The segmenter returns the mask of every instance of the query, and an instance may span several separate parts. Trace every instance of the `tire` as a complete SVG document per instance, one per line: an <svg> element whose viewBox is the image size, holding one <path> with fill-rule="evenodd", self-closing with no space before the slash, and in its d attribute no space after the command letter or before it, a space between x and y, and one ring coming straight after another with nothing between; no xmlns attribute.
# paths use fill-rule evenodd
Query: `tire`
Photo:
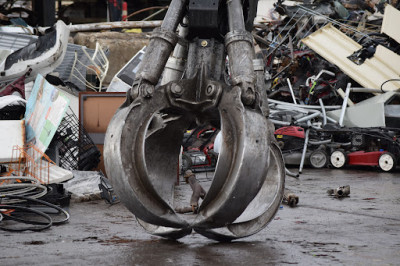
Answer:
<svg viewBox="0 0 400 266"><path fill-rule="evenodd" d="M190 157L186 154L182 154L182 173L183 173L187 170L191 169L192 165L192 161Z"/></svg>
<svg viewBox="0 0 400 266"><path fill-rule="evenodd" d="M333 166L333 167L337 168L341 168L345 166L347 161L347 157L345 153L344 152L340 150L337 150L333 152L330 157L330 162Z"/></svg>
<svg viewBox="0 0 400 266"><path fill-rule="evenodd" d="M384 152L386 153L382 153L380 157L379 156L378 164L381 170L388 172L394 170L396 167L397 162L395 157L392 153L388 152Z"/></svg>
<svg viewBox="0 0 400 266"><path fill-rule="evenodd" d="M314 168L324 168L327 166L328 162L328 157L327 153L323 150L315 150L315 151L311 153L310 158L309 158L311 166Z"/></svg>

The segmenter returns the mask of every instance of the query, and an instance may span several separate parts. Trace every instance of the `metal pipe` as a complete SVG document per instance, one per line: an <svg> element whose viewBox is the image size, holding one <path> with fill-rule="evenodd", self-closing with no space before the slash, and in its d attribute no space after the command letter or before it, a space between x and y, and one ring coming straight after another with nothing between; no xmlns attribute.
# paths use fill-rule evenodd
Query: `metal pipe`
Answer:
<svg viewBox="0 0 400 266"><path fill-rule="evenodd" d="M162 77L161 84L162 85L174 80L178 80L183 74L187 56L188 52L188 48L187 45L183 45L178 42L176 45L172 54L169 58L166 64L164 72ZM188 31L188 27L186 26L188 22L186 16L183 20L183 26L182 24L178 26L178 30L180 38L186 38Z"/></svg>
<svg viewBox="0 0 400 266"><path fill-rule="evenodd" d="M162 22L161 20L156 20L158 21L124 21L110 22L96 23L82 24L72 25L68 25L69 28L71 33L75 32L98 31L103 30L107 30L121 28L155 28L161 26ZM46 27L39 27L38 30L39 32L43 32L48 28Z"/></svg>
<svg viewBox="0 0 400 266"><path fill-rule="evenodd" d="M297 178L299 177L299 174L296 174L290 171L290 170L285 167L285 171L286 175Z"/></svg>
<svg viewBox="0 0 400 266"><path fill-rule="evenodd" d="M297 105L290 103L276 100L269 98L268 101L269 103L273 103L278 104L291 106L295 107L299 107L299 105ZM319 109L322 107L318 105L301 105L301 108L308 109ZM333 105L331 106L325 106L325 108L330 110L339 109L342 107L338 105Z"/></svg>
<svg viewBox="0 0 400 266"><path fill-rule="evenodd" d="M229 27L229 31L237 30L238 31L244 31L245 29L244 17L243 12L242 1L240 0L228 0L227 2L228 16Z"/></svg>
<svg viewBox="0 0 400 266"><path fill-rule="evenodd" d="M186 0L173 0L162 23L161 28L154 31L147 47L135 79L135 83L142 84L130 92L133 99L139 94L143 94L143 96L148 97L153 93L154 87L158 82L168 60L179 38L175 32L178 25L183 17ZM137 81L145 81L144 83Z"/></svg>
<svg viewBox="0 0 400 266"><path fill-rule="evenodd" d="M318 111L316 110L308 109L308 110L304 108L300 107L300 105L287 106L285 105L276 105L275 109L284 110L295 111L300 113L307 114L311 111Z"/></svg>
<svg viewBox="0 0 400 266"><path fill-rule="evenodd" d="M320 97L319 99L319 102L322 110L323 120L323 126L325 126L327 122L327 119L325 107L323 103L323 101Z"/></svg>
<svg viewBox="0 0 400 266"><path fill-rule="evenodd" d="M307 129L305 133L305 139L302 155L300 164L299 169L299 174L303 173L302 172L302 171L304 164L306 154L307 150L308 143L309 139L309 131L311 130Z"/></svg>
<svg viewBox="0 0 400 266"><path fill-rule="evenodd" d="M242 96L241 94L242 102L246 105L252 105L256 98L255 84L256 80L253 63L253 59L255 59L255 54L253 44L253 39L250 33L246 31L243 13L242 0L228 0L227 3L229 26L229 31L225 36L225 45L229 59L229 65L231 76L231 84L234 86L239 86L242 91Z"/></svg>
<svg viewBox="0 0 400 266"><path fill-rule="evenodd" d="M280 120L269 119L272 123L277 125L288 126L292 124L290 122L278 121Z"/></svg>
<svg viewBox="0 0 400 266"><path fill-rule="evenodd" d="M182 18L184 12L183 11L186 5L186 0L172 0L172 1L168 9L164 19L162 23L161 28L163 30L170 31L174 32Z"/></svg>
<svg viewBox="0 0 400 266"><path fill-rule="evenodd" d="M310 139L308 143L312 145L320 145L330 143L333 141L329 139L330 140L315 141L310 141Z"/></svg>
<svg viewBox="0 0 400 266"><path fill-rule="evenodd" d="M326 116L327 120L328 120L333 123L338 124L338 122L334 119L328 116Z"/></svg>
<svg viewBox="0 0 400 266"><path fill-rule="evenodd" d="M340 88L338 89L337 90L338 94L342 97L343 101L345 99L345 95L346 95L344 91ZM350 106L354 106L355 104L349 99L348 98L347 105Z"/></svg>
<svg viewBox="0 0 400 266"><path fill-rule="evenodd" d="M372 93L380 93L384 92L380 89L368 88L356 87L355 87L351 88L352 93L353 92L357 92Z"/></svg>
<svg viewBox="0 0 400 266"><path fill-rule="evenodd" d="M321 112L317 111L312 114L301 118L295 121L295 123L299 123L307 121L312 119L316 117L321 115Z"/></svg>
<svg viewBox="0 0 400 266"><path fill-rule="evenodd" d="M349 97L351 85L351 83L348 83L347 85L345 97L343 101L341 114L340 116L339 123L340 127L343 127L343 122L346 109L347 105L347 101Z"/></svg>

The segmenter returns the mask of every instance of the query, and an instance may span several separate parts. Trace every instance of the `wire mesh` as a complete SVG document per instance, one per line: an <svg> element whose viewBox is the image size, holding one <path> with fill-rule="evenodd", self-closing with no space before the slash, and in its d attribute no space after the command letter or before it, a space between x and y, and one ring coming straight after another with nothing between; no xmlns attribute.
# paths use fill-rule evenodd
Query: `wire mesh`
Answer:
<svg viewBox="0 0 400 266"><path fill-rule="evenodd" d="M60 167L71 170L91 170L96 167L100 161L100 152L82 125L80 124L78 119L74 113L70 111L66 114L57 130L55 137L60 157Z"/></svg>
<svg viewBox="0 0 400 266"><path fill-rule="evenodd" d="M32 177L38 180L43 184L49 184L50 174L50 167L54 166L55 164L47 155L42 152L33 144L29 143L23 147L17 146L13 147L12 157L11 161L9 165L9 171L8 175L21 176L28 177Z"/></svg>
<svg viewBox="0 0 400 266"><path fill-rule="evenodd" d="M95 91L101 91L103 82L105 78L108 71L109 66L109 62L107 58L106 52L97 41L95 51L92 55L88 53L86 47L82 46L82 51L85 56L79 58L77 52L75 52L75 58L71 73L69 79L75 79L84 84L88 88ZM95 76L97 80L91 80L90 76Z"/></svg>

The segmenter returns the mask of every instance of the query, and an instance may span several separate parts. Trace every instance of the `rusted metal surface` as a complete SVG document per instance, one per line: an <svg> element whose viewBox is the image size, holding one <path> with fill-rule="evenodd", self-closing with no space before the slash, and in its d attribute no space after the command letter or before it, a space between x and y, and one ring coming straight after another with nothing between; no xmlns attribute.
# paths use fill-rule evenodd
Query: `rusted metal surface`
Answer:
<svg viewBox="0 0 400 266"><path fill-rule="evenodd" d="M155 28L161 26L162 22L163 21L156 20L158 21L130 21L110 22L96 23L82 24L70 25L68 26L70 30L71 33L78 32L93 31L97 31L114 29L125 28Z"/></svg>

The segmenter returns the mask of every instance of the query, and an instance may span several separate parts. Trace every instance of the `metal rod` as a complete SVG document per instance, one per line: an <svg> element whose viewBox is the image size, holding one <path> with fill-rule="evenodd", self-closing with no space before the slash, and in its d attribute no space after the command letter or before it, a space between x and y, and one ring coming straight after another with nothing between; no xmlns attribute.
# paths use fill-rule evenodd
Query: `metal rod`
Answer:
<svg viewBox="0 0 400 266"><path fill-rule="evenodd" d="M334 123L337 124L339 123L334 119L328 116L327 117L326 117L328 121L329 119L329 121Z"/></svg>
<svg viewBox="0 0 400 266"><path fill-rule="evenodd" d="M355 92L372 93L382 93L382 90L381 89L367 88L358 87L354 87L350 89L352 90L350 91Z"/></svg>
<svg viewBox="0 0 400 266"><path fill-rule="evenodd" d="M302 172L302 171L304 164L306 154L307 150L308 143L309 139L309 133L310 129L307 129L305 133L305 139L302 155L300 164L299 169L299 174L303 173Z"/></svg>
<svg viewBox="0 0 400 266"><path fill-rule="evenodd" d="M345 98L345 92L340 88L338 89L337 90L338 93L344 101ZM349 99L348 98L347 105L350 106L354 106L355 104Z"/></svg>
<svg viewBox="0 0 400 266"><path fill-rule="evenodd" d="M287 78L287 81L291 94L294 104L298 105L297 104L294 93L291 83L289 78Z"/></svg>
<svg viewBox="0 0 400 266"><path fill-rule="evenodd" d="M319 99L319 102L322 110L323 118L323 126L325 126L327 122L327 119L325 107L323 103L323 101L320 97Z"/></svg>
<svg viewBox="0 0 400 266"><path fill-rule="evenodd" d="M297 120L296 119L296 123L299 123L307 121L312 119L316 117L321 115L321 112L317 111L312 114L301 118Z"/></svg>
<svg viewBox="0 0 400 266"><path fill-rule="evenodd" d="M107 30L121 28L155 28L161 26L162 22L162 21L158 20L156 21L123 21L111 22L95 23L85 24L69 25L70 32L77 32L94 31ZM43 28L39 27L39 32L44 31L47 27Z"/></svg>
<svg viewBox="0 0 400 266"><path fill-rule="evenodd" d="M333 141L330 139L326 140L316 141L309 141L308 143L312 145L320 145L330 143Z"/></svg>
<svg viewBox="0 0 400 266"><path fill-rule="evenodd" d="M166 8L162 9L161 9L150 15L142 20L142 21L146 21L154 17L163 12Z"/></svg>
<svg viewBox="0 0 400 266"><path fill-rule="evenodd" d="M299 177L299 174L294 173L290 171L290 170L285 167L285 171L286 175L297 178Z"/></svg>
<svg viewBox="0 0 400 266"><path fill-rule="evenodd" d="M268 101L270 103L286 105L295 107L299 107L299 105L297 105L290 103L276 100L272 99L269 98ZM318 105L301 105L301 108L308 109L319 109L322 108ZM339 109L342 107L338 105L333 105L331 106L325 106L325 108L330 110Z"/></svg>
<svg viewBox="0 0 400 266"><path fill-rule="evenodd" d="M290 122L286 122L273 119L269 119L273 124L285 126L289 126L291 124Z"/></svg>
<svg viewBox="0 0 400 266"><path fill-rule="evenodd" d="M340 127L343 127L343 122L346 109L351 87L351 83L348 83L347 85L345 97L343 101L341 114L340 116L339 123Z"/></svg>

